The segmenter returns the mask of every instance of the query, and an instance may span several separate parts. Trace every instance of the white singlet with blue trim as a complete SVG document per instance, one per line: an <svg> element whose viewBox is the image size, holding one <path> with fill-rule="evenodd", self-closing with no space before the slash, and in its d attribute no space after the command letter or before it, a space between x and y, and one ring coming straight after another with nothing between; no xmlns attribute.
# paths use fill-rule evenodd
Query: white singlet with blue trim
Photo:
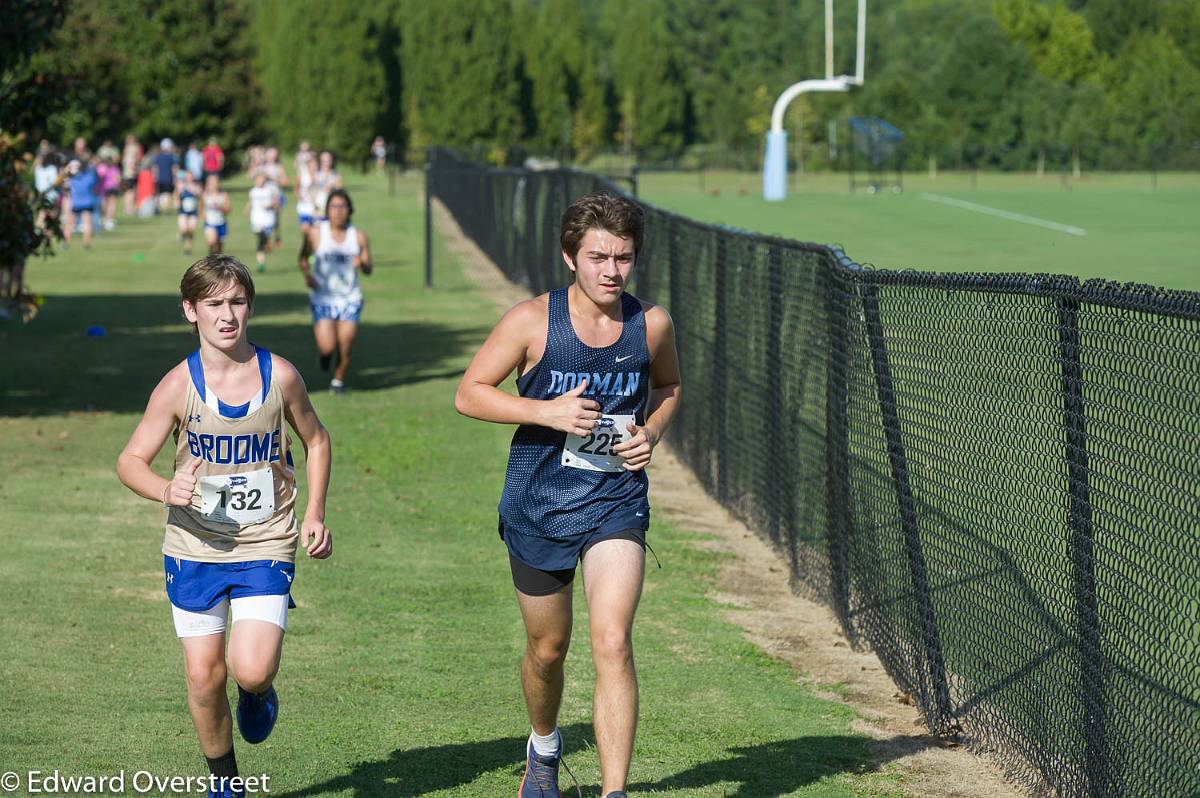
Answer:
<svg viewBox="0 0 1200 798"><path fill-rule="evenodd" d="M338 242L333 239L331 224L327 221L321 223L319 229L319 244L316 250L312 275L318 283L318 288L310 292L310 298L313 305L362 302L363 297L354 260L361 254L356 228L352 225L346 228L344 241Z"/></svg>

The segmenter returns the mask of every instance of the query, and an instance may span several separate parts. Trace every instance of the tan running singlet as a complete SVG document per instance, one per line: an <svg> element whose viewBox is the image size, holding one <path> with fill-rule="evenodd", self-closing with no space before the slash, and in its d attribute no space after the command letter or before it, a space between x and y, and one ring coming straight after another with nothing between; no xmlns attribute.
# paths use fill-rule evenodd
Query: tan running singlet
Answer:
<svg viewBox="0 0 1200 798"><path fill-rule="evenodd" d="M203 369L198 350L188 357L189 373L183 420L175 432L176 448L175 469L182 472L197 456L201 460L191 506L169 508L162 551L164 555L202 562L239 562L267 559L294 562L298 538L295 510L296 487L281 390L271 378L271 355L267 350L255 347L264 390L246 405L231 408L205 388Z"/></svg>

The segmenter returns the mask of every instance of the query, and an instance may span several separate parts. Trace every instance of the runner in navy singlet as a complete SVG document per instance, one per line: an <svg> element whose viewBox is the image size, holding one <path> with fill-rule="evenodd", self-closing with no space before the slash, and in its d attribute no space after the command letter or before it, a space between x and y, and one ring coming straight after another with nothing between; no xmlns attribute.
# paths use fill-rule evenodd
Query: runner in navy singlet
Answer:
<svg viewBox="0 0 1200 798"><path fill-rule="evenodd" d="M642 240L643 213L633 200L597 192L578 199L563 215L560 238L565 262L575 277L574 283L514 306L499 322L464 374L455 398L459 413L486 421L518 425L512 441L499 519L527 636L521 677L532 728L519 798L558 797L557 773L562 751L557 719L563 688L563 666L571 635L573 581L577 563L582 561L596 676L594 722L601 767L603 797L624 796L638 712L638 695L631 640L632 625L642 587L649 509L645 468L679 404L680 382L671 318L664 309L624 293ZM516 369L518 397L497 387Z"/></svg>

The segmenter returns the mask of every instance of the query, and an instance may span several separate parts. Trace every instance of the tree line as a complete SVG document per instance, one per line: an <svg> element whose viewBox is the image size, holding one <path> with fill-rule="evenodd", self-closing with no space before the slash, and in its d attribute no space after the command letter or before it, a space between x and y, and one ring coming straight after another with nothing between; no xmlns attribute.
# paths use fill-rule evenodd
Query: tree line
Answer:
<svg viewBox="0 0 1200 798"><path fill-rule="evenodd" d="M607 150L635 152L648 161L715 151L759 152L774 100L792 81L824 75L824 4L819 0L388 0L74 0L48 44L33 58L33 70L62 79L64 88L40 131L61 142L82 134L92 140L133 132L150 139L170 135L182 141L216 135L232 150L256 140L290 147L303 138L358 161L377 133L415 157L430 143L477 147L498 161L515 150L588 160ZM1092 167L1200 166L1200 2L1188 0L891 0L870 5L866 84L847 95L806 95L792 103L787 123L800 159L827 165L837 140L828 123L854 115L880 116L904 131L906 163L1015 169L1073 160ZM852 71L856 2L838 0L837 73Z"/></svg>

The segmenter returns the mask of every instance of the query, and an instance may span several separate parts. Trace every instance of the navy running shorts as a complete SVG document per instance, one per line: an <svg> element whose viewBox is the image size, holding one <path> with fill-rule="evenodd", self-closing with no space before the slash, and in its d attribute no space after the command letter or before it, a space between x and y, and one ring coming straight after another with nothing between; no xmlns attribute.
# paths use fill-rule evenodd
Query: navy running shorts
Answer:
<svg viewBox="0 0 1200 798"><path fill-rule="evenodd" d="M506 529L501 520L498 532L508 548L510 567L515 588L525 595L542 596L557 592L573 582L577 565L594 545L605 540L631 540L646 549L646 530L625 525L600 527L600 529L572 536L549 538L526 535Z"/></svg>

